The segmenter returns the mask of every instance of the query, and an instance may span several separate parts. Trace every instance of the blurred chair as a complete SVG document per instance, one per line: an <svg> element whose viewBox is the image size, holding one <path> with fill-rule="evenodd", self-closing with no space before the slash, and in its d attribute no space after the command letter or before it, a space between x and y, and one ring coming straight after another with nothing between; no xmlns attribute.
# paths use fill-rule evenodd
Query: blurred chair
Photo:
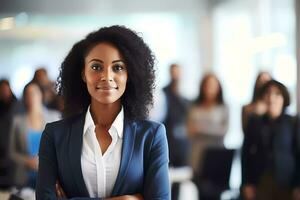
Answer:
<svg viewBox="0 0 300 200"><path fill-rule="evenodd" d="M197 184L199 195L200 200L220 200L222 192L229 189L229 182L231 170L232 163L235 150L231 149L219 148L214 148L210 147L212 148L207 148L204 152L201 170L201 173L197 176L199 176L199 182L195 184Z"/></svg>

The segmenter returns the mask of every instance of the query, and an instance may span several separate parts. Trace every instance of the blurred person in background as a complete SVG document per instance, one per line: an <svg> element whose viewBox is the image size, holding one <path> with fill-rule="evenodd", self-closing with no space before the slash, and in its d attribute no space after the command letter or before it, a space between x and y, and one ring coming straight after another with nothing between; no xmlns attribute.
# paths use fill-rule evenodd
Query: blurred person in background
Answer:
<svg viewBox="0 0 300 200"><path fill-rule="evenodd" d="M1 79L0 82L0 188L11 187L13 183L12 180L12 173L13 165L10 158L8 153L9 145L9 135L13 116L17 113L21 111L21 107L19 102L13 93L10 87L9 81L6 79Z"/></svg>
<svg viewBox="0 0 300 200"><path fill-rule="evenodd" d="M254 115L258 115L257 116L265 114L267 107L267 106L263 99L262 98L261 93L261 89L263 85L267 82L272 79L271 75L267 72L265 71L263 71L258 74L258 75L255 82L254 87L252 101L248 104L242 107L242 125L243 133L245 133L245 132L249 118L250 117Z"/></svg>
<svg viewBox="0 0 300 200"><path fill-rule="evenodd" d="M38 151L41 135L46 123L58 120L60 118L60 114L56 111L50 110L43 106L42 96L42 92L40 87L34 82L30 82L24 87L23 94L23 100L25 108L25 113L23 114L16 115L13 119L10 135L10 147L9 149L11 158L16 163L16 168L14 174L14 178L16 186L21 187L31 187L33 190L35 187L35 183L37 174L38 162Z"/></svg>
<svg viewBox="0 0 300 200"><path fill-rule="evenodd" d="M246 128L244 142L242 148L242 195L244 200L287 200L292 199L292 187L294 176L296 160L295 153L295 147L296 143L295 138L295 122L294 118L285 112L287 107L290 103L290 98L287 88L281 83L275 80L269 80L262 88L262 96L267 106L265 114L261 116L251 116Z"/></svg>
<svg viewBox="0 0 300 200"><path fill-rule="evenodd" d="M187 122L187 130L188 134L191 139L192 143L191 160L191 165L194 171L194 178L197 185L201 180L197 180L198 176L201 172L201 164L203 157L203 152L208 148L225 148L223 142L224 137L227 132L228 128L229 118L229 111L227 106L224 102L223 97L223 93L221 85L216 75L212 73L207 73L203 78L200 85L200 90L199 95L196 99L194 103L191 107L189 111ZM200 195L203 195L200 190L199 197L201 200L206 198Z"/></svg>
<svg viewBox="0 0 300 200"><path fill-rule="evenodd" d="M39 86L42 90L43 98L43 102L46 107L50 109L54 109L60 111L64 110L63 109L63 105L62 98L59 96L57 94L55 90L55 86L54 82L51 81L45 68L39 68L35 71L34 76L31 82L34 82L39 85Z"/></svg>
<svg viewBox="0 0 300 200"><path fill-rule="evenodd" d="M180 66L176 64L172 64L169 69L171 81L167 86L162 89L164 93L166 98L166 103L167 111L166 116L163 122L166 127L166 131L168 140L170 156L170 166L175 167L180 167L188 165L188 161L189 149L190 145L188 140L185 126L187 114L189 103L187 99L180 95L179 90L179 84L181 73ZM179 195L179 184L175 182L172 186L172 200L177 200Z"/></svg>

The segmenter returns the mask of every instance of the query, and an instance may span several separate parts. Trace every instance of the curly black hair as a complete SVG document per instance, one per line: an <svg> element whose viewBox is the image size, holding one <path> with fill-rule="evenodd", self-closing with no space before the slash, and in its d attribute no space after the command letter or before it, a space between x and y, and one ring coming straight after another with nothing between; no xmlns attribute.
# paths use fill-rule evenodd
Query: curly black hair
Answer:
<svg viewBox="0 0 300 200"><path fill-rule="evenodd" d="M58 94L63 96L64 102L64 107L63 116L66 117L81 113L85 111L90 103L91 99L85 83L82 79L81 75L84 68L84 59L93 47L102 42L107 42L115 46L120 52L124 58L128 72L128 78L125 91L121 98L121 100L124 110L125 118L133 120L136 119L143 119L147 118L149 112L149 108L153 103L153 91L155 87L155 72L154 67L155 59L153 54L149 47L137 33L123 26L114 25L116 26L104 27L89 34L85 38L74 45L62 63L59 76L57 80L56 87Z"/></svg>

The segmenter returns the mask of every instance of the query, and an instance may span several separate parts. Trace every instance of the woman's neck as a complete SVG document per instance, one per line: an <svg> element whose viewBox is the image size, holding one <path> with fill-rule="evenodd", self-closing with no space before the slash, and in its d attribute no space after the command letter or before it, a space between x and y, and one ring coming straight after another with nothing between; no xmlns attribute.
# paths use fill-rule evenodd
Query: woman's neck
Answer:
<svg viewBox="0 0 300 200"><path fill-rule="evenodd" d="M101 104L92 100L90 108L90 111L95 125L99 125L102 127L110 128L111 125L117 116L121 109L121 102L119 101L115 102L112 104Z"/></svg>
<svg viewBox="0 0 300 200"><path fill-rule="evenodd" d="M204 101L203 101L201 105L206 108L210 108L216 105L218 103L216 101L206 100Z"/></svg>

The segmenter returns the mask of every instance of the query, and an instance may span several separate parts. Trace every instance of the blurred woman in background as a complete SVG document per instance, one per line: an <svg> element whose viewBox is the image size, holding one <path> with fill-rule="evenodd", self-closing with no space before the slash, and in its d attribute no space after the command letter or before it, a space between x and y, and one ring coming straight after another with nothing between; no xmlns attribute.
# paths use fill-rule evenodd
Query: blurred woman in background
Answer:
<svg viewBox="0 0 300 200"><path fill-rule="evenodd" d="M42 92L40 88L36 83L30 82L24 87L23 94L23 98L25 109L25 113L20 115L16 115L13 120L10 136L10 153L11 157L16 164L15 177L15 184L20 187L29 187L34 188L36 179L38 164L38 160L37 156L41 135L46 123L57 120L61 117L58 112L49 110L44 107L42 97Z"/></svg>
<svg viewBox="0 0 300 200"><path fill-rule="evenodd" d="M295 127L293 117L285 113L286 108L290 103L290 98L287 88L281 83L275 80L271 80L264 85L262 89L262 95L266 105L266 112L263 116L250 117L249 122L247 125L242 150L242 192L244 199L249 200L255 199L262 200L286 200L291 199L292 190L291 186L294 174L295 164L295 143L294 139Z"/></svg>
<svg viewBox="0 0 300 200"><path fill-rule="evenodd" d="M203 150L208 147L223 147L223 140L228 128L228 122L229 116L228 107L224 104L222 87L219 81L215 75L210 73L205 75L200 85L200 91L199 95L192 106L190 110L188 115L187 126L188 135L192 138L192 148L191 163L194 171L198 173L201 167L199 165L201 161Z"/></svg>
<svg viewBox="0 0 300 200"><path fill-rule="evenodd" d="M261 96L261 89L263 85L267 82L272 79L271 75L267 72L265 71L263 71L258 74L258 75L255 82L252 100L250 103L242 107L242 125L243 133L245 133L245 130L250 116L251 117L253 115L258 115L256 116L263 115L266 111L266 107L267 107Z"/></svg>
<svg viewBox="0 0 300 200"><path fill-rule="evenodd" d="M3 189L1 188L11 187L13 183L11 178L12 174L12 168L13 166L8 154L9 145L7 141L9 140L9 135L12 121L13 115L21 109L20 105L17 100L10 87L9 81L5 79L1 79L0 82L0 138L0 188Z"/></svg>

